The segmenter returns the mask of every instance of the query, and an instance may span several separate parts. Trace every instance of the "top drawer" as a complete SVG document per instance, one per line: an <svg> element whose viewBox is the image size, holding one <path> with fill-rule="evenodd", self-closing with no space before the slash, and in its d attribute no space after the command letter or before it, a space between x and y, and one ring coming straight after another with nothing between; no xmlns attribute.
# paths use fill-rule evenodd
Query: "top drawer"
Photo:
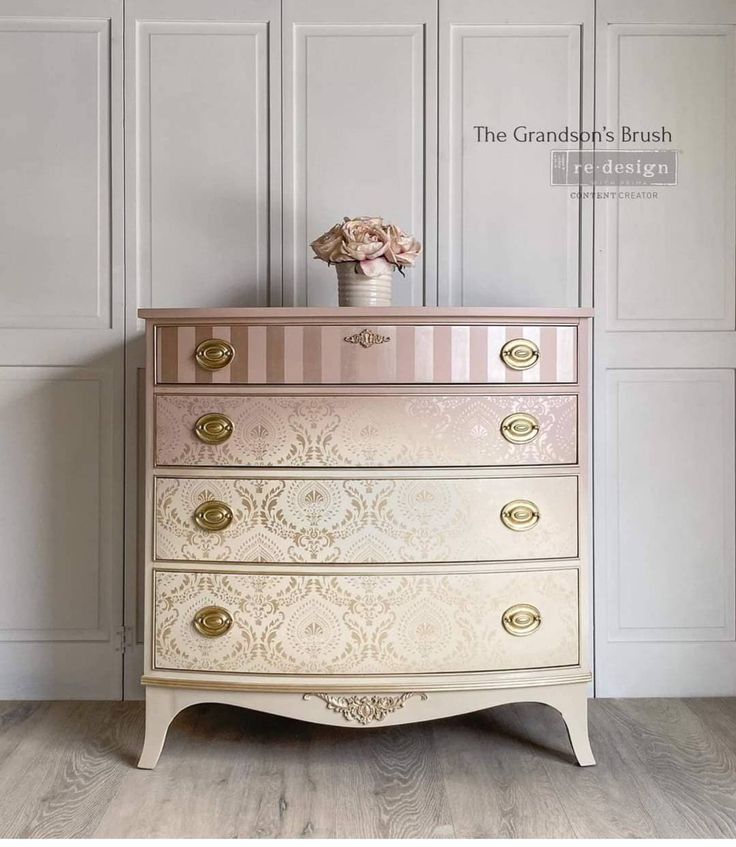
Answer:
<svg viewBox="0 0 736 847"><path fill-rule="evenodd" d="M156 381L160 384L343 384L417 383L424 384L477 383L575 383L577 379L577 326L501 325L277 325L233 325L159 326L156 331Z"/></svg>

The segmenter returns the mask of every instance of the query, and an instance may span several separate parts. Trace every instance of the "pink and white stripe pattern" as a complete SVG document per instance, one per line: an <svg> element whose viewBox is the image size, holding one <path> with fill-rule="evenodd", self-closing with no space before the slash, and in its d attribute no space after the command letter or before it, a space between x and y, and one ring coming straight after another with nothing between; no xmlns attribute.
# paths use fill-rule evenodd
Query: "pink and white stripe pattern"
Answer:
<svg viewBox="0 0 736 847"><path fill-rule="evenodd" d="M157 383L162 384L361 384L404 383L453 384L575 383L577 379L577 330L575 325L381 325L241 324L223 325L158 326L156 341ZM198 344L211 337L228 341L235 349L234 359L227 367L213 371L201 368L195 361L194 352ZM519 338L532 340L540 349L540 358L534 366L525 370L514 370L501 361L500 352L505 342ZM389 339L366 348L344 340L366 328Z"/></svg>

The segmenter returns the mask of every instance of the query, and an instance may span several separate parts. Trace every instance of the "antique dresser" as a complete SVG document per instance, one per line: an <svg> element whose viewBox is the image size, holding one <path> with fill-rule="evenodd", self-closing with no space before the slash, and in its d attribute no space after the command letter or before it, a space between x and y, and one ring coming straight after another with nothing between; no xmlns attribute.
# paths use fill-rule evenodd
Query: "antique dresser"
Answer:
<svg viewBox="0 0 736 847"><path fill-rule="evenodd" d="M147 326L145 533L145 636L146 736L139 767L154 768L172 718L194 702L221 702L319 723L362 728L425 720L523 700L549 704L562 714L579 764L594 764L587 733L587 697L590 680L588 615L589 567L588 399L589 312L581 310L349 308L329 309L142 310Z"/></svg>

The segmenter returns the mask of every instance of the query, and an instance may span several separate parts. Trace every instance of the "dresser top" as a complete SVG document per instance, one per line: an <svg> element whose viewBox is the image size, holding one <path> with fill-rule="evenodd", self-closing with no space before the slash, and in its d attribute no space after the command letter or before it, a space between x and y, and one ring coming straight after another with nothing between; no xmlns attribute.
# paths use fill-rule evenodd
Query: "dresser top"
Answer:
<svg viewBox="0 0 736 847"><path fill-rule="evenodd" d="M341 307L324 308L279 307L229 308L182 308L141 309L137 312L140 318L161 322L202 321L265 322L287 322L362 321L453 322L461 320L480 321L518 320L527 321L550 320L577 320L593 316L593 310L589 308L575 308L461 307Z"/></svg>

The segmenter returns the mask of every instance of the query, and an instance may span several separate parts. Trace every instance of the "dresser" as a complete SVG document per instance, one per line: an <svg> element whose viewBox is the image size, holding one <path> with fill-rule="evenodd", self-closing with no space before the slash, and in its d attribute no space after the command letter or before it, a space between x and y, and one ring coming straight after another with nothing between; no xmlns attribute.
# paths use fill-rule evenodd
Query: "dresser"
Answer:
<svg viewBox="0 0 736 847"><path fill-rule="evenodd" d="M524 700L547 704L562 714L578 764L595 764L587 735L587 697L591 676L589 652L589 311L461 308L271 309L142 310L147 327L145 458L145 643L146 733L139 768L155 767L170 723L179 711L198 702L219 702L323 724L362 729L433 719Z"/></svg>

